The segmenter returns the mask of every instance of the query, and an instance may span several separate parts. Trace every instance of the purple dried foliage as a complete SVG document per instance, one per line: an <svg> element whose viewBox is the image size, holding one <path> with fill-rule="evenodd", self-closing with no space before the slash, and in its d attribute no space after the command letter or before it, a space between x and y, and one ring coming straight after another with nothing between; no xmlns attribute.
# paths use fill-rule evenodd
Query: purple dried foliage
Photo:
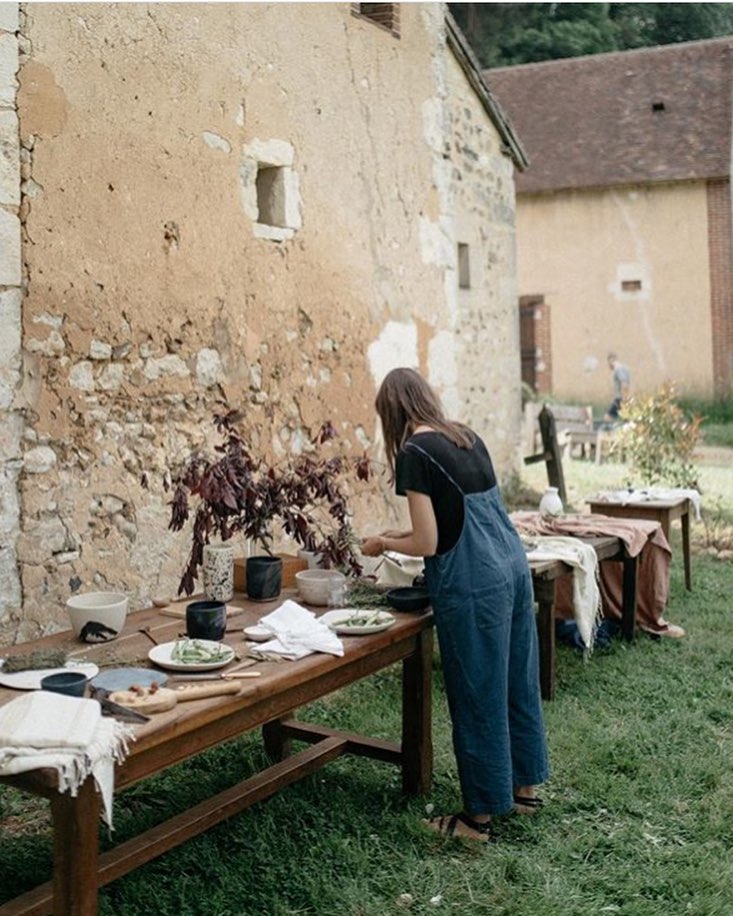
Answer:
<svg viewBox="0 0 733 916"><path fill-rule="evenodd" d="M324 566L346 568L359 576L361 568L354 553L347 498L341 480L352 469L357 480L368 481L373 471L371 462L366 454L355 459L339 456L302 455L283 465L270 465L252 455L235 425L244 415L235 411L214 417L214 425L224 441L215 447L216 458L211 459L199 454L192 455L174 481L169 529L180 531L194 512L191 551L179 585L178 594L192 594L203 557L203 547L214 535L225 541L238 534L261 544L268 553L272 521L279 520L285 532L304 548L320 554ZM317 448L338 436L332 424L326 421L311 441ZM334 521L336 530L323 532L317 519L324 508Z"/></svg>

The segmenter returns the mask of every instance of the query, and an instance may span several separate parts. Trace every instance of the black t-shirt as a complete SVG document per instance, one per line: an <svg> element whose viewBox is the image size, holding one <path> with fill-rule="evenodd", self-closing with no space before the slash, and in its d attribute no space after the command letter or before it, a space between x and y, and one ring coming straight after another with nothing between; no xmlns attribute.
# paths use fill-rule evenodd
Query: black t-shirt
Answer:
<svg viewBox="0 0 733 916"><path fill-rule="evenodd" d="M435 432L421 432L410 437L397 455L395 471L396 494L403 495L409 490L429 495L434 509L438 530L437 554L447 553L455 544L461 533L464 517L463 494L487 491L496 486L497 481L490 456L484 442L477 436L472 447L468 449L458 447L442 434Z"/></svg>

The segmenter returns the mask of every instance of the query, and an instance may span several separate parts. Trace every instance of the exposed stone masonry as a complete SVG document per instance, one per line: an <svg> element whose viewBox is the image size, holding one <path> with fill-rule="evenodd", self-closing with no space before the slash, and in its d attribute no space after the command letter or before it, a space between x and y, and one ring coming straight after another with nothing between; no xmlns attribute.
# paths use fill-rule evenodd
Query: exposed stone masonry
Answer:
<svg viewBox="0 0 733 916"><path fill-rule="evenodd" d="M441 392L451 413L488 432L500 475L512 468L519 427L518 364L514 282L511 168L490 121L446 48L441 4L417 4L401 11L401 40L337 5L28 4L21 29L7 29L17 57L0 65L0 75L20 70L0 99L0 130L4 114L15 117L15 199L0 200L0 233L16 220L15 274L0 280L2 334L0 387L4 486L0 516L7 572L0 597L0 645L65 626L64 601L75 591L111 588L129 593L133 609L148 605L152 596L175 593L190 539L168 532L169 506L164 481L192 451L216 443L212 413L235 407L252 452L277 459L305 451L321 423L330 419L353 454L376 450L375 386L391 365L419 365ZM359 534L399 525L405 502L393 499L387 479L376 479L354 502ZM477 267L475 290L456 294L455 243L466 226ZM257 186L257 170L281 169L268 197L267 177ZM304 80L302 47L319 46ZM462 135L454 148L445 134L453 128Z"/></svg>
<svg viewBox="0 0 733 916"><path fill-rule="evenodd" d="M19 9L17 3L1 3L0 8L0 625L9 612L20 607L21 591L17 560L17 546L20 518L18 483L22 465L22 441L23 417L14 404L21 378L21 308L22 298L21 275L20 174L29 177L26 157L19 144L18 116L16 108L17 72L19 64Z"/></svg>

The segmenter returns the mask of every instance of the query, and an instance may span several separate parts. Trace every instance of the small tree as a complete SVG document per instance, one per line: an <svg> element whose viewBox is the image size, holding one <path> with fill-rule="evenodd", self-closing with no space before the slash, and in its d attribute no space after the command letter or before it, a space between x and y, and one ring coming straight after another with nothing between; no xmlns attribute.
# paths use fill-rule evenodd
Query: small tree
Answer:
<svg viewBox="0 0 733 916"><path fill-rule="evenodd" d="M624 423L618 434L618 445L628 454L632 472L631 481L647 484L665 484L670 486L697 487L697 470L693 463L693 453L699 438L702 418L686 415L676 402L673 383L665 383L654 395L643 397L633 397L623 404L620 415Z"/></svg>

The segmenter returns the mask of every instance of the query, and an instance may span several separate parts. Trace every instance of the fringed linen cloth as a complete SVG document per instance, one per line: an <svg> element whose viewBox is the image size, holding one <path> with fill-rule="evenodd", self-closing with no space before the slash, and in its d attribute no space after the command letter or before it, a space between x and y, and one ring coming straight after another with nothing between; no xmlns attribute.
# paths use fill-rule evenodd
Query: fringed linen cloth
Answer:
<svg viewBox="0 0 733 916"><path fill-rule="evenodd" d="M554 537L545 537L527 554L528 560L559 560L573 568L572 602L574 619L588 655L592 650L596 630L602 615L601 595L599 585L598 561L594 548L571 537Z"/></svg>
<svg viewBox="0 0 733 916"><path fill-rule="evenodd" d="M36 769L51 768L57 772L59 791L76 796L82 783L92 774L102 798L102 817L111 830L114 787L114 764L123 762L128 753L128 742L135 739L133 729L111 718L102 718L100 705L96 700L76 698L41 690L27 693L0 707L0 776L13 775Z"/></svg>

